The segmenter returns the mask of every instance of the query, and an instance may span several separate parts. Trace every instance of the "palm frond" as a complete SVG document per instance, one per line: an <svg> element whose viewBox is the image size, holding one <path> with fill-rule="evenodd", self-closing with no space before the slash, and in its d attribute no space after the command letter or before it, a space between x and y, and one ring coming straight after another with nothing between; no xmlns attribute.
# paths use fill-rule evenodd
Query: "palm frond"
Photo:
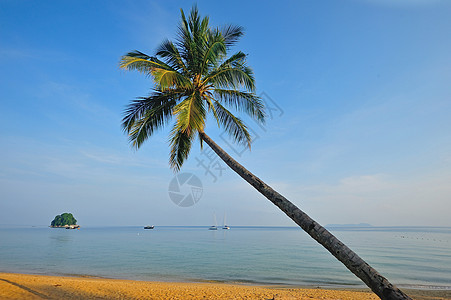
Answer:
<svg viewBox="0 0 451 300"><path fill-rule="evenodd" d="M165 40L159 47L156 52L156 55L166 59L168 65L172 67L175 70L182 72L188 73L188 71L178 50L174 44L170 41L169 40Z"/></svg>
<svg viewBox="0 0 451 300"><path fill-rule="evenodd" d="M155 69L151 72L155 83L158 85L159 89L163 91L172 89L177 88L192 89L192 83L190 79L182 74L174 70Z"/></svg>
<svg viewBox="0 0 451 300"><path fill-rule="evenodd" d="M247 55L240 51L231 56L222 63L218 68L219 69L228 67L232 67L239 66L239 64L241 64L245 62L246 56Z"/></svg>
<svg viewBox="0 0 451 300"><path fill-rule="evenodd" d="M172 169L176 172L178 172L186 159L189 155L189 154L194 136L193 132L182 131L179 127L177 123L176 123L171 131L170 139L170 143L171 151L170 156L169 163Z"/></svg>
<svg viewBox="0 0 451 300"><path fill-rule="evenodd" d="M135 50L135 51L130 52L125 55L121 57L119 64L120 68L128 70L135 70L145 74L146 75L150 75L152 70L156 68L161 69L170 70L174 70L170 66L163 62L158 59L159 58L149 56L139 51Z"/></svg>
<svg viewBox="0 0 451 300"><path fill-rule="evenodd" d="M218 67L211 70L209 74L205 76L204 81L218 87L238 89L243 86L247 89L251 91L255 91L255 81L252 69L249 68L246 64L246 55L241 51L236 53L226 60Z"/></svg>
<svg viewBox="0 0 451 300"><path fill-rule="evenodd" d="M191 32L195 34L198 33L201 26L201 24L199 12L196 4L194 4L191 9L190 14L188 20L189 27Z"/></svg>
<svg viewBox="0 0 451 300"><path fill-rule="evenodd" d="M214 92L217 99L239 111L245 112L255 120L263 124L265 123L265 107L263 102L260 98L253 93L243 91L235 90L219 89L215 89Z"/></svg>
<svg viewBox="0 0 451 300"><path fill-rule="evenodd" d="M229 67L219 68L211 72L204 80L206 82L218 87L224 88L239 89L243 87L251 91L255 91L255 87L254 83L255 81L252 70L250 68L243 66L245 67Z"/></svg>
<svg viewBox="0 0 451 300"><path fill-rule="evenodd" d="M138 149L146 139L152 135L154 131L164 126L172 117L172 111L178 100L184 94L179 92L165 93L155 91L151 96L139 98L128 105L123 118L122 123L123 130L128 134L130 143L134 148Z"/></svg>
<svg viewBox="0 0 451 300"><path fill-rule="evenodd" d="M190 47L191 45L192 37L191 33L189 29L189 25L185 15L183 9L180 9L181 13L181 21L178 26L178 30L177 35L176 44L179 49L181 55L184 60L188 63L190 62L190 57L191 51Z"/></svg>
<svg viewBox="0 0 451 300"><path fill-rule="evenodd" d="M210 111L212 112L215 119L218 123L218 126L220 126L219 118L218 117L215 106L214 107L215 102L218 102L212 97L211 93L207 93L204 98L206 102L208 105L208 109L209 113ZM201 141L201 145L202 147L202 143Z"/></svg>
<svg viewBox="0 0 451 300"><path fill-rule="evenodd" d="M223 36L225 41L225 45L229 48L235 44L244 33L244 28L241 26L231 25L227 25L220 29L222 36Z"/></svg>
<svg viewBox="0 0 451 300"><path fill-rule="evenodd" d="M189 71L193 74L200 74L200 70L202 63L202 61L205 51L207 40L206 36L209 30L209 18L205 17L201 19L196 5L194 5L191 10L188 20L184 20L181 27L182 31L180 39L181 41L181 46L185 47L184 56L186 57L185 61L187 61Z"/></svg>
<svg viewBox="0 0 451 300"><path fill-rule="evenodd" d="M202 65L200 69L201 74L206 74L211 67L216 65L219 60L226 55L226 46L224 40L219 31L209 31L208 38L202 61Z"/></svg>
<svg viewBox="0 0 451 300"><path fill-rule="evenodd" d="M204 127L206 115L206 111L201 97L197 93L193 93L173 108L173 114L176 115L179 130L184 131L190 132L195 131L202 130Z"/></svg>
<svg viewBox="0 0 451 300"><path fill-rule="evenodd" d="M218 120L224 127L227 132L232 139L239 144L245 145L250 148L251 146L251 138L246 126L242 121L242 120L235 116L218 102L216 100L215 104L215 109L217 114Z"/></svg>
<svg viewBox="0 0 451 300"><path fill-rule="evenodd" d="M160 87L163 91L168 89L177 88L187 88L191 87L191 83L190 79L169 65L155 57L152 57L138 51L134 51L122 56L120 63L121 68L129 70L136 70L148 76L152 76L156 85Z"/></svg>

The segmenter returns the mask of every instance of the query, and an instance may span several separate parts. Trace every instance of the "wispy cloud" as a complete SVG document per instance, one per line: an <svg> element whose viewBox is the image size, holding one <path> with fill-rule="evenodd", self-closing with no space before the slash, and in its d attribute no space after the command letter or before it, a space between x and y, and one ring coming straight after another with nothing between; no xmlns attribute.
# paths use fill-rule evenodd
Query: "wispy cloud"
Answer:
<svg viewBox="0 0 451 300"><path fill-rule="evenodd" d="M76 109L84 112L92 116L104 118L119 118L118 114L110 109L103 105L87 92L77 87L65 83L53 81L47 81L40 86L37 96L49 102L47 108L51 109L52 107L56 109L59 108Z"/></svg>
<svg viewBox="0 0 451 300"><path fill-rule="evenodd" d="M383 174L372 174L370 175L361 175L351 176L339 179L338 182L329 184L307 185L301 185L295 189L301 194L307 195L311 198L312 197L320 201L326 201L336 198L352 200L352 199L361 201L365 199L369 199L381 194L382 193L394 188L396 185L390 180L390 176Z"/></svg>
<svg viewBox="0 0 451 300"><path fill-rule="evenodd" d="M15 59L33 59L33 62L40 61L53 61L51 62L60 61L65 61L73 58L67 52L59 51L52 49L40 47L40 48L35 47L31 47L23 45L17 46L4 46L4 45L0 47L0 60L7 62L11 62Z"/></svg>
<svg viewBox="0 0 451 300"><path fill-rule="evenodd" d="M400 177L387 174L378 174L358 175L341 178L337 182L329 184L307 185L293 187L289 189L296 192L290 194L303 201L299 202L310 211L328 223L352 223L367 222L377 225L395 225L406 224L429 225L433 224L447 226L447 217L441 212L451 210L451 204L448 200L451 193L451 186L447 183L451 182L451 173L446 173L434 171L431 173L413 176Z"/></svg>
<svg viewBox="0 0 451 300"><path fill-rule="evenodd" d="M117 151L105 149L100 149L96 147L88 150L86 149L80 150L81 154L93 161L109 165L116 165L132 167L149 168L149 167L168 168L167 162L161 162L163 161L147 158L145 158L141 155L134 155L137 153L128 152L127 154L121 153Z"/></svg>
<svg viewBox="0 0 451 300"><path fill-rule="evenodd" d="M156 46L165 39L173 35L176 25L173 20L177 19L173 13L171 13L158 3L153 1L151 2L140 2L130 1L126 7L121 5L115 9L116 12L124 22L123 26L130 36L136 41L135 46L131 45L132 49L138 44L147 48L139 50L146 52L146 49L153 51ZM178 10L174 10L174 12L178 12Z"/></svg>
<svg viewBox="0 0 451 300"><path fill-rule="evenodd" d="M365 2L369 3L373 5L381 6L394 7L416 7L431 6L439 4L445 1L441 0L399 0L395 1L391 0L362 0Z"/></svg>
<svg viewBox="0 0 451 300"><path fill-rule="evenodd" d="M52 143L37 140L30 138L11 137L4 140L10 145L8 149L3 148L0 152L0 161L3 167L0 173L1 177L25 182L30 181L59 181L76 184L81 182L100 183L121 183L128 182L141 183L143 177L147 180L153 176L155 169L166 170L167 164L128 151L124 153L119 150L104 148L87 144L81 145L74 141L56 141Z"/></svg>
<svg viewBox="0 0 451 300"><path fill-rule="evenodd" d="M26 59L33 58L36 56L32 54L32 52L21 49L10 48L0 47L0 59L4 60L17 59Z"/></svg>

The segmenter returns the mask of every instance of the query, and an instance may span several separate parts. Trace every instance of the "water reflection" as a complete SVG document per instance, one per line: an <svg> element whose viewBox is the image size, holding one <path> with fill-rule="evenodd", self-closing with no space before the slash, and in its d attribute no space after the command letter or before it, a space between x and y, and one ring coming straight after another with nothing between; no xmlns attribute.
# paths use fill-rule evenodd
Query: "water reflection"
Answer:
<svg viewBox="0 0 451 300"><path fill-rule="evenodd" d="M73 236L69 235L64 235L60 234L62 235L51 235L49 238L54 241L58 243L64 243L71 242L73 240Z"/></svg>

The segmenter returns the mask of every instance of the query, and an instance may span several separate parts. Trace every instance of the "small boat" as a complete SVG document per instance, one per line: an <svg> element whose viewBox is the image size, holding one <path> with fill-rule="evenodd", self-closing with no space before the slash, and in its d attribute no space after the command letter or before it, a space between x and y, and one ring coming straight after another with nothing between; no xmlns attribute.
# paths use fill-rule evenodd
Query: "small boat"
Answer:
<svg viewBox="0 0 451 300"><path fill-rule="evenodd" d="M155 226L145 226L144 229L154 229Z"/></svg>
<svg viewBox="0 0 451 300"><path fill-rule="evenodd" d="M223 224L224 224L222 228L222 229L227 230L231 229L230 228L230 227L226 225L226 216L224 212L224 220Z"/></svg>
<svg viewBox="0 0 451 300"><path fill-rule="evenodd" d="M210 225L209 230L217 230L218 229L217 226L216 216L214 213L214 224L216 224L211 226Z"/></svg>

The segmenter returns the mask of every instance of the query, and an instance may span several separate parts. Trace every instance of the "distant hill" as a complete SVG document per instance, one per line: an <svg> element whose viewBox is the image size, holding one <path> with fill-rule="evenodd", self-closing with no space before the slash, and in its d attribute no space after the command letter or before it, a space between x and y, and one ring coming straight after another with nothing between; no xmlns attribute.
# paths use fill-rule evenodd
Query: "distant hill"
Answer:
<svg viewBox="0 0 451 300"><path fill-rule="evenodd" d="M356 224L328 224L324 227L336 228L337 227L373 227L373 225L366 223L360 223Z"/></svg>

